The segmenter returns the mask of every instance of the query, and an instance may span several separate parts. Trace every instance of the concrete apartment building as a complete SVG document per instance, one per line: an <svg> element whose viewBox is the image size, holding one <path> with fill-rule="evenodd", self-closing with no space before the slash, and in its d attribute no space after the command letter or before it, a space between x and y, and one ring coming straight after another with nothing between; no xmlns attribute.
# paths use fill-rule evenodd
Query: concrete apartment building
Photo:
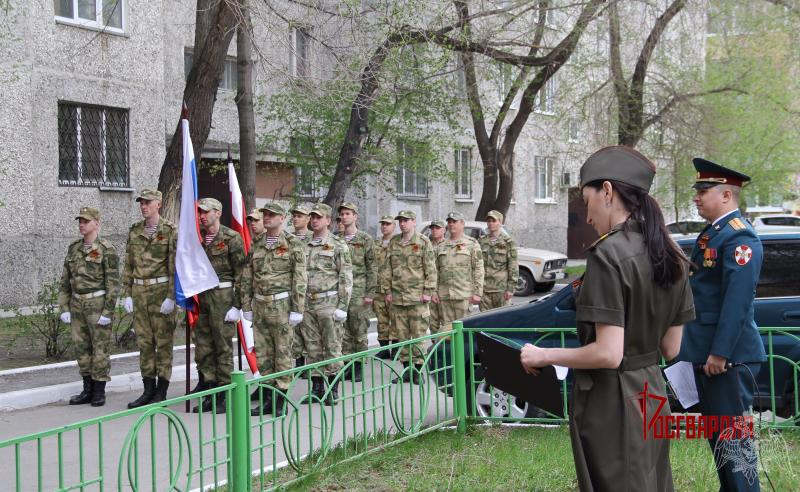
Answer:
<svg viewBox="0 0 800 492"><path fill-rule="evenodd" d="M41 286L59 277L67 245L78 237L75 214L83 204L98 207L103 215L101 234L113 241L122 253L129 226L140 218L134 192L144 187L155 187L167 147L179 115L187 63L191 63L196 3L190 0L153 1L11 0L0 24L0 198L7 231L0 239L3 255L0 309L32 304ZM575 86L568 64L545 89L538 111L531 117L516 147L514 201L508 213L507 226L523 245L567 252L569 193L578 183L577 171L589 152L613 140L600 124L577 111L559 86ZM353 197L361 207L361 227L374 234L379 215L405 209L415 210L421 220L444 217L452 209L474 217L483 184L475 143L464 139L463 146L442 157L459 184L415 178L398 191L368 185L365 197ZM257 42L269 64L256 67L256 97L268 98L278 76L296 73L315 61L314 44L299 30L275 17L269 28L259 27L259 16L254 16ZM235 101L235 45L233 41L214 111L212 130L202 159L223 159L228 144L238 142L238 121ZM296 177L292 166L266 151L258 155L257 203L277 195L290 202ZM682 14L679 36L700 32L692 58L703 63L703 8L695 7ZM604 48L605 20L590 26L575 58L587 60ZM201 194L213 194L228 188L222 177L201 179ZM579 76L605 78L607 69L601 66ZM556 16L550 38L563 37ZM468 114L464 112L464 128L472 127Z"/></svg>

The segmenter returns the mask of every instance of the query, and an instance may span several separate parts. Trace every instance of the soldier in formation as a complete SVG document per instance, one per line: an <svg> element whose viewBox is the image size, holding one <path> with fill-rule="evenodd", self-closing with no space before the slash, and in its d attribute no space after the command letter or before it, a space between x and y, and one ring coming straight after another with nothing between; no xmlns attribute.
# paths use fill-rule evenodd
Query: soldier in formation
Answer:
<svg viewBox="0 0 800 492"><path fill-rule="evenodd" d="M436 258L439 244L440 246L445 240L445 236L446 226L444 220L433 220L430 225L430 240L434 250L434 254ZM430 333L438 333L443 322L442 306L437 295L433 295L430 307L431 320L430 329Z"/></svg>
<svg viewBox="0 0 800 492"><path fill-rule="evenodd" d="M480 310L484 311L498 307L509 305L514 293L519 276L517 256L517 245L511 236L505 233L502 228L504 216L501 212L494 210L488 212L486 220L488 232L478 240L482 251L485 275L484 286L484 292L480 302Z"/></svg>
<svg viewBox="0 0 800 492"><path fill-rule="evenodd" d="M82 237L69 245L62 272L58 298L61 322L71 325L72 336L76 351L78 368L83 381L83 389L81 393L71 398L68 404L73 405L89 403L93 406L105 405L105 385L110 379L109 347L111 338L112 323L119 287L119 261L117 253L111 242L99 236L100 214L97 209L82 206L76 218L79 222L79 231Z"/></svg>
<svg viewBox="0 0 800 492"><path fill-rule="evenodd" d="M311 233L308 226L310 218L309 214L310 210L307 206L298 205L290 210L292 216L293 232L294 236L304 245L311 239ZM301 324L296 324L293 329L294 334L293 347L293 356L297 367L304 365L307 352L304 339L303 340L301 329Z"/></svg>
<svg viewBox="0 0 800 492"><path fill-rule="evenodd" d="M259 235L260 236L264 231L263 214L260 209L254 207L246 217L247 226L249 227L251 243L252 244L248 245L248 250Z"/></svg>
<svg viewBox="0 0 800 492"><path fill-rule="evenodd" d="M385 297L387 293L383 288L388 283L382 279L392 271L388 266L388 249L391 238L394 236L395 226L394 218L390 215L383 215L379 221L380 237L375 240L373 249L375 260L375 269L377 273L376 295L373 301L373 307L377 320L378 343L381 347L398 342L399 338L396 333L393 313L390 304L386 302ZM386 359L392 358L392 353L387 349L379 353L379 357Z"/></svg>

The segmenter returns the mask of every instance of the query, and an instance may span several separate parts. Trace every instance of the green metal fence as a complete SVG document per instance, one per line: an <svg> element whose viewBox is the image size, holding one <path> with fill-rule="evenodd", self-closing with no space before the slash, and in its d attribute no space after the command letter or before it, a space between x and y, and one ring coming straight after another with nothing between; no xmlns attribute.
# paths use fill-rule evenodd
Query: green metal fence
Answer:
<svg viewBox="0 0 800 492"><path fill-rule="evenodd" d="M568 416L568 381L563 382L564 413L557 415L544 413L486 384L474 348L476 329L464 328L456 321L453 330L249 380L238 371L229 385L132 410L128 410L0 442L0 483L13 484L13 490L206 490L219 488L240 491L287 487L308 475L449 425L463 431L471 421L513 421L561 424ZM774 354L775 345L791 340L800 343L800 328L761 328L766 335L771 386L768 402L774 418L766 423L775 427L800 423L800 405L797 388L800 363ZM550 346L569 346L575 343L575 329L502 329L482 330L511 341L523 339ZM405 348L423 360L418 382L391 382L416 368L401 366L399 350ZM322 375L326 365L340 362L343 366L331 381L325 381L325 394L302 403L312 392L311 377ZM196 405L206 396L215 397L211 412L182 413L187 399ZM363 364L363 382L346 379L346 375L355 364ZM331 406L322 403L338 382L339 399ZM789 387L776 387L775 374L791 374ZM377 356L384 348L398 349L393 359L385 360ZM282 376L291 376L289 387L281 391L275 382ZM285 414L276 415L278 395L285 397ZM259 410L272 396L271 414ZM781 423L774 419L777 413L789 418Z"/></svg>

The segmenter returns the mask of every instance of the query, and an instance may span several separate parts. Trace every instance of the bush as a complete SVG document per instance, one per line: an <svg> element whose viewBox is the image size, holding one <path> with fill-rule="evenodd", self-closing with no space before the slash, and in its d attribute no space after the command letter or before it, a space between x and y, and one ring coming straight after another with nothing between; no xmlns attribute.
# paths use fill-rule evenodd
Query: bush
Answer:
<svg viewBox="0 0 800 492"><path fill-rule="evenodd" d="M58 305L59 282L56 280L43 286L37 295L36 304L31 315L23 315L19 310L15 310L16 319L19 328L18 333L19 338L27 339L33 345L44 344L46 360L61 360L72 345L70 325L62 323L60 319L60 312Z"/></svg>

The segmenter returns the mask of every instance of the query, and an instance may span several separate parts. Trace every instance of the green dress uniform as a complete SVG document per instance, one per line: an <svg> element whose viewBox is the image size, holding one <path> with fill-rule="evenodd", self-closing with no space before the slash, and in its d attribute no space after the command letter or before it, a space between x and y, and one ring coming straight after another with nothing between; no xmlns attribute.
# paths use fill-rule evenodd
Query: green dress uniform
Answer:
<svg viewBox="0 0 800 492"><path fill-rule="evenodd" d="M660 341L670 326L681 325L694 318L694 305L687 274L669 288L662 288L653 283L651 266L639 223L631 219L614 227L590 248L585 275L576 298L578 340L583 346L596 340L595 323L624 327L624 358L617 369L575 370L570 415L570 431L579 487L583 491L662 491L673 490L669 457L669 441L654 439L650 428L646 440L643 435L642 394L666 396L665 382L658 365ZM648 420L657 414L660 403L658 399L648 398L646 402ZM669 415L669 404L660 409L660 415Z"/></svg>

